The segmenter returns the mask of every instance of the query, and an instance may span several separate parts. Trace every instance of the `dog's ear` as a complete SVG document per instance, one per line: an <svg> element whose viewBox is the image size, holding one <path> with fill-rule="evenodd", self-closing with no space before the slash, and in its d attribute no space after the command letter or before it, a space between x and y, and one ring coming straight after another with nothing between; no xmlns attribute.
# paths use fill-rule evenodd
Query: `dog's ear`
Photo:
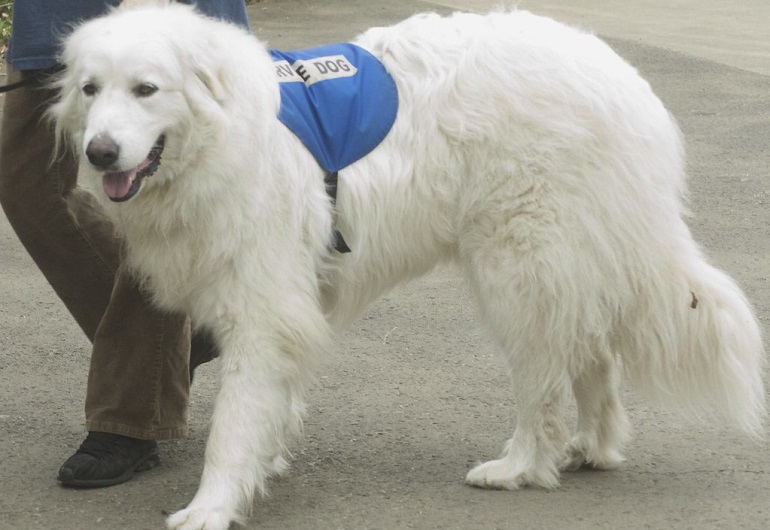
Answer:
<svg viewBox="0 0 770 530"><path fill-rule="evenodd" d="M187 63L192 66L192 71L197 81L211 98L221 105L231 99L232 79L236 75L237 61L233 58L237 53L227 47L229 41L224 40L214 35L201 33L194 41L188 42L184 48L180 48L180 52L188 57Z"/></svg>
<svg viewBox="0 0 770 530"><path fill-rule="evenodd" d="M221 104L228 99L228 91L226 86L227 82L225 78L224 70L214 65L207 65L208 67L199 64L194 73L196 77L214 100Z"/></svg>

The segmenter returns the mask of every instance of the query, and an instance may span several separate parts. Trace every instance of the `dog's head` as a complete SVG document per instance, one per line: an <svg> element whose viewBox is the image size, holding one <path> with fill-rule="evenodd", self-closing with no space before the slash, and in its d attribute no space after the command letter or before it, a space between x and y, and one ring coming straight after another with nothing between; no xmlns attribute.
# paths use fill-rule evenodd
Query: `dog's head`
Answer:
<svg viewBox="0 0 770 530"><path fill-rule="evenodd" d="M92 180L100 180L105 193L111 201L122 202L134 197L143 186L148 188L173 178L199 159L204 148L213 148L221 138L223 117L229 100L230 79L234 74L228 71L221 58L233 55L233 50L227 50L228 42L213 35L217 33L244 36L242 29L201 16L187 6L176 4L164 6L143 6L130 9L117 9L102 18L89 21L76 28L65 40L62 54L63 72L56 82L60 97L49 112L56 121L57 138L66 141L81 157L85 171Z"/></svg>

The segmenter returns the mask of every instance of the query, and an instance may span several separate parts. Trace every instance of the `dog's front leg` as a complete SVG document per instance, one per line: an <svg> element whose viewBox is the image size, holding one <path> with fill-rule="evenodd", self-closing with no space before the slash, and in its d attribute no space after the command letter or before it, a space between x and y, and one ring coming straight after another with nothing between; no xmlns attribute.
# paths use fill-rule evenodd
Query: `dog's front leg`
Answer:
<svg viewBox="0 0 770 530"><path fill-rule="evenodd" d="M264 493L269 476L280 472L288 465L284 457L288 440L301 426L304 389L309 376L303 354L284 344L266 343L263 337L270 336L269 332L262 334L263 340L257 340L253 328L250 333L235 339L230 335L223 343L221 361L221 387L216 399L201 482L197 493L187 508L169 516L167 523L169 528L175 530L226 530L232 522L243 518L251 509L254 492Z"/></svg>

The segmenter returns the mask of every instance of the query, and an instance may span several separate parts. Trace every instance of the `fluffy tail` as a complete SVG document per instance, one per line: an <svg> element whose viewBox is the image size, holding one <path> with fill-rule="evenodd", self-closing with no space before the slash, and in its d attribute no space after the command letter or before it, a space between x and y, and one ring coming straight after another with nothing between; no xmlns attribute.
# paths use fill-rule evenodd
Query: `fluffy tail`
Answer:
<svg viewBox="0 0 770 530"><path fill-rule="evenodd" d="M729 276L705 262L696 249L684 262L666 271L657 270L654 279L637 290L641 294L629 314L624 315L625 324L618 340L628 375L635 386L651 399L673 404L702 419L717 416L757 437L761 437L765 412L765 394L763 380L764 352L759 326L752 309L739 287Z"/></svg>

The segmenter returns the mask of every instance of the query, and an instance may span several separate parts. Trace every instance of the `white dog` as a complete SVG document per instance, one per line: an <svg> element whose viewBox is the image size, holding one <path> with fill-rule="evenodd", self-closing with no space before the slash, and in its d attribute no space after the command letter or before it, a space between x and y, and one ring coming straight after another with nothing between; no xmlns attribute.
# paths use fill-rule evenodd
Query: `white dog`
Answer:
<svg viewBox="0 0 770 530"><path fill-rule="evenodd" d="M674 120L638 73L594 36L526 12L415 16L393 27L368 30L355 43L380 59L395 82L400 106L391 131L370 154L340 171L336 205L326 192L323 170L305 145L277 117L281 103L277 67L263 43L232 25L202 17L186 6L123 9L82 25L66 41L60 101L52 108L59 132L83 155L85 174L105 189L104 202L126 242L128 264L154 293L159 306L189 314L197 325L212 330L221 351L221 389L217 395L200 488L188 507L168 518L170 528L222 530L249 512L254 492L265 492L267 478L286 469L286 446L300 428L306 390L332 335L383 292L448 260L459 264L476 296L486 329L509 363L519 423L501 457L470 470L466 483L485 488L556 487L560 471L585 466L604 469L617 465L630 428L617 393L621 372L650 397L677 404L698 415L712 414L759 436L764 413L763 346L753 311L733 280L705 262L684 221L685 176L682 142ZM558 404L571 389L577 399L579 418L575 435L567 435ZM333 250L335 228L353 252Z"/></svg>

